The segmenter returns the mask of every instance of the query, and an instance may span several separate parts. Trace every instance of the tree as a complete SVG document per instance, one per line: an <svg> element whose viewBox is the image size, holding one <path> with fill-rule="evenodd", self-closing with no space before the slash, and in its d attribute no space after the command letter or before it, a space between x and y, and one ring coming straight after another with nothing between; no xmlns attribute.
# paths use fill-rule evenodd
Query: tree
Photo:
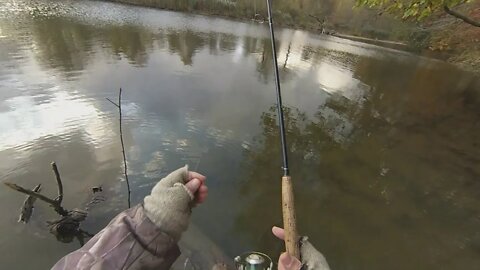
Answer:
<svg viewBox="0 0 480 270"><path fill-rule="evenodd" d="M460 5L472 2L472 0L356 0L356 5L358 6L379 9L398 16L405 20L410 19L419 21L428 17L434 13L440 11L446 12L448 14L462 20L467 23L480 28L480 22L466 16L452 9Z"/></svg>

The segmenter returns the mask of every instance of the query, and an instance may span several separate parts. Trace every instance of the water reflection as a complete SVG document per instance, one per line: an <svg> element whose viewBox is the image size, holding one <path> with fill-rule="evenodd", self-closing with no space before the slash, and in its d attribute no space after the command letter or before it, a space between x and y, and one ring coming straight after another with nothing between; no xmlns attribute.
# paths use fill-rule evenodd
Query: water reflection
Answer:
<svg viewBox="0 0 480 270"><path fill-rule="evenodd" d="M478 149L471 151L478 143L478 127L470 122L478 118L479 91L478 82L470 80L465 88L452 87L458 91L453 99L432 99L432 95L423 100L416 91L402 93L406 100L428 104L415 104L413 108L406 104L396 108L393 114L382 110L381 106L388 110L397 105L399 99L394 91L372 91L368 98L363 104L333 95L319 109L312 119L297 109L287 108L286 112L287 136L289 140L292 177L296 187L298 216L301 231L309 236L332 259L357 255L347 261L335 261L336 267L344 269L367 265L369 269L395 268L395 256L409 257L408 261L402 261L402 268L428 268L432 263L441 261L456 269L471 269L477 255L479 241L477 228L480 211L477 205L479 182L474 179L478 172ZM280 176L278 166L281 157L275 111L273 107L261 116L262 134L256 139L256 147L246 152L245 166L249 168L248 174L242 176L241 194L245 207L240 211L235 224L237 232L246 237L260 249L278 252L281 248L279 242L270 237L269 227L274 220L281 225L281 212L272 210L280 206ZM442 71L427 72L417 78L425 93L439 90L436 84L424 85L423 80ZM443 258L462 252L462 260L443 262ZM453 79L444 79L443 84L454 83ZM376 254L374 261L370 253ZM436 107L439 111L431 113Z"/></svg>
<svg viewBox="0 0 480 270"><path fill-rule="evenodd" d="M210 54L216 55L220 52L234 51L234 57L249 57L255 56L257 64L257 71L260 77L266 82L271 80L271 46L268 36L251 36L247 35L239 37L229 33L201 32L185 29L165 28L157 30L146 28L136 24L119 26L114 24L105 23L89 26L80 21L54 16L36 16L28 19L22 18L15 18L22 21L13 25L10 20L5 20L3 33L12 38L10 31L17 34L23 31L14 26L18 24L31 28L36 57L42 62L53 68L59 68L67 74L77 74L71 72L77 70L83 70L91 58L98 54L97 49L106 49L121 59L123 56L131 63L138 66L144 66L148 60L149 54L154 53L154 49L166 49L171 53L179 56L181 61L184 65L193 65L193 56L207 46ZM286 42L277 41L279 50L278 56L281 67L281 80L289 80L289 75L299 69L309 69L328 58L335 62L335 67L347 59L354 60L355 54L362 53L370 54L374 46L365 45L365 48L344 44L331 37L313 47L305 41L311 42L309 34L298 31L284 31L281 40ZM329 79L325 86L344 80L322 75L320 69L318 78ZM323 72L330 73L335 70L330 69ZM99 44L101 48L91 48ZM339 50L331 53L332 48ZM335 57L342 57L339 62ZM342 88L338 85L334 88Z"/></svg>
<svg viewBox="0 0 480 270"><path fill-rule="evenodd" d="M104 98L115 95L119 86L124 88L125 137L133 191L132 201L137 203L166 172L187 163L208 175L211 189L210 200L194 214L193 220L231 256L250 249L264 250L275 256L282 247L270 234L270 225L280 222L279 192L280 154L275 112L269 109L274 103L270 40L265 26L91 1L55 2L50 1L32 15L25 7L1 6L0 23L0 178L28 186L36 179L50 179L49 161L57 160L65 179L65 195L74 207L88 204L90 186L103 185L107 201L93 209L84 226L91 232L98 231L116 213L125 208L124 183L122 177L117 112ZM325 253L333 268L389 269L404 268L438 269L478 269L479 223L478 193L479 119L479 79L444 63L374 46L331 38L323 38L300 31L284 29L278 32L279 59L286 113L292 170L295 183L300 227ZM47 268L75 245L60 245L49 238L42 221L51 218L49 209L39 205L28 227L16 225L14 213L0 222L0 230L10 236L0 239L0 258L4 264L26 269L33 267L33 261L22 260L22 254L37 254L39 248L52 255L35 258L35 267ZM10 213L24 198L0 188L1 212ZM56 187L45 185L45 192L53 191ZM22 251L11 256L11 250Z"/></svg>
<svg viewBox="0 0 480 270"><path fill-rule="evenodd" d="M61 68L68 74L69 71L80 70L84 70L88 56L87 52L91 50L91 33L87 26L53 17L49 18L37 17L31 23L33 28L32 35L35 45L35 53L40 61L54 68Z"/></svg>
<svg viewBox="0 0 480 270"><path fill-rule="evenodd" d="M200 49L206 44L206 40L199 35L191 31L187 30L188 31L175 32L177 31L168 31L166 34L169 46L169 51L172 53L177 53L180 57L181 60L184 65L192 65L192 58L196 52Z"/></svg>
<svg viewBox="0 0 480 270"><path fill-rule="evenodd" d="M152 33L148 31L144 31L141 27L131 26L124 26L111 27L107 29L100 29L100 35L108 38L106 42L115 55L119 56L123 55L132 63L139 66L144 66L148 59L148 54L153 48L154 38Z"/></svg>
<svg viewBox="0 0 480 270"><path fill-rule="evenodd" d="M9 108L8 112L0 114L0 126L2 126L2 131L0 134L0 151L8 149L13 147L25 150L24 147L28 147L32 142L42 138L47 138L52 135L59 136L58 140L70 140L69 136L73 129L77 129L81 127L90 142L94 145L101 144L112 139L106 127L110 126L105 121L103 115L93 105L83 101L78 101L72 96L64 92L58 90L47 100L40 100L35 101L35 98L30 96L20 96L6 100L4 103Z"/></svg>

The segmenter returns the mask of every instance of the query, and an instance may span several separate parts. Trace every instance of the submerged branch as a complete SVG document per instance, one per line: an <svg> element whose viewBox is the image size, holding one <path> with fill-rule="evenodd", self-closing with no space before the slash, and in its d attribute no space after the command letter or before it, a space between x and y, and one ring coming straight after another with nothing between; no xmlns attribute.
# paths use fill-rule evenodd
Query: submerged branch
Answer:
<svg viewBox="0 0 480 270"><path fill-rule="evenodd" d="M68 215L68 211L67 211L59 204L57 200L49 198L43 195L32 190L26 189L16 184L5 182L4 184L12 189L17 191L28 195L43 201L51 205L59 215L66 216Z"/></svg>
<svg viewBox="0 0 480 270"><path fill-rule="evenodd" d="M29 195L27 195L25 200L21 208L21 212L19 217L18 222L28 223L33 213L34 204L37 198ZM39 193L41 189L41 184L39 184L33 189L31 190L34 192Z"/></svg>
<svg viewBox="0 0 480 270"><path fill-rule="evenodd" d="M33 212L33 205L36 199L38 199L47 203L54 208L55 212L62 216L61 218L51 222L47 221L48 226L51 233L56 236L57 240L67 243L72 241L75 237L78 239L81 245L84 245L84 237L92 237L93 235L81 229L80 225L86 218L89 212L79 209L74 209L70 211L65 209L61 205L63 198L63 186L59 171L55 162L52 162L51 165L55 175L57 184L58 194L57 198L52 199L44 195L40 194L41 184L39 184L32 190L26 189L19 185L8 182L4 182L5 185L12 189L25 194L28 195L23 205L19 220L19 222L27 223L29 220Z"/></svg>
<svg viewBox="0 0 480 270"><path fill-rule="evenodd" d="M450 15L462 20L467 23L471 25L476 27L480 27L480 22L474 20L458 12L451 9L446 5L444 5L444 11Z"/></svg>
<svg viewBox="0 0 480 270"><path fill-rule="evenodd" d="M56 200L52 199L49 198L43 195L32 190L29 190L22 187L18 185L13 183L5 182L4 184L9 187L19 192L23 193L41 200L52 205L53 205L57 204Z"/></svg>
<svg viewBox="0 0 480 270"><path fill-rule="evenodd" d="M58 196L55 200L57 201L58 205L61 205L63 198L63 186L59 172L57 166L55 162L52 162L51 165L55 175L57 184L58 192Z"/></svg>

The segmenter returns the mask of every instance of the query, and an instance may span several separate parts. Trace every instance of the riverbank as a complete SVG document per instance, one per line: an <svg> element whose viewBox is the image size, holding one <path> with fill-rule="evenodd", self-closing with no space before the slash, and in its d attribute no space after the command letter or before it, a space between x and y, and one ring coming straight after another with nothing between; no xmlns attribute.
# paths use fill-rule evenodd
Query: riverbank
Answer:
<svg viewBox="0 0 480 270"><path fill-rule="evenodd" d="M391 42L400 42L408 37L408 28L405 24L387 16L372 18L376 13L366 9L353 9L355 0L343 0L323 3L319 3L315 0L304 0L302 4L295 4L295 1L285 0L280 0L275 3L273 13L275 24L281 27L306 30L315 33L319 33L345 35L349 40L353 37L370 39L387 40ZM191 13L209 16L214 16L244 21L249 20L259 22L267 22L267 13L264 0L207 0L203 1L189 0L104 0L106 1L173 11Z"/></svg>
<svg viewBox="0 0 480 270"><path fill-rule="evenodd" d="M435 51L444 53L446 61L454 64L464 69L480 75L480 28L469 25L460 21L449 18L449 21L442 22L446 25L440 29L431 30L431 36L428 43L428 49ZM480 22L480 2L467 14L472 18Z"/></svg>
<svg viewBox="0 0 480 270"><path fill-rule="evenodd" d="M351 40L366 43L377 45L379 46L392 48L400 50L408 50L409 48L407 43L394 41L386 40L375 39L362 37L350 35L340 34L334 33L330 35L337 37Z"/></svg>
<svg viewBox="0 0 480 270"><path fill-rule="evenodd" d="M428 51L437 58L441 54L440 58L461 68L479 74L480 72L480 30L449 17L441 19L449 21L446 27L419 32L409 25L392 18L379 18L376 14L366 10L352 12L353 1L338 1L343 7L326 12L324 6L312 5L310 9L307 3L315 3L309 0L302 7L280 1L277 5L279 9L273 11L276 24L282 27L304 30L319 34L324 33L343 38L366 43L402 50L423 52ZM106 0L106 1L173 11L220 17L242 21L249 20L260 22L266 21L266 12L263 1L256 2L241 0L234 1L226 0L197 1L179 0ZM472 17L480 17L480 9L472 10ZM353 18L344 19L345 15ZM345 13L347 9L351 14ZM336 15L330 17L330 13Z"/></svg>

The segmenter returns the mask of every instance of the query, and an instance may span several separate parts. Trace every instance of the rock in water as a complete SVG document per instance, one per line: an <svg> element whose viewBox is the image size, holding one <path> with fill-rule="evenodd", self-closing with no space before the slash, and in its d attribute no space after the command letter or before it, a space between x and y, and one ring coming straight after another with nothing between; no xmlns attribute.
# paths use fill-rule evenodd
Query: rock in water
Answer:
<svg viewBox="0 0 480 270"><path fill-rule="evenodd" d="M28 195L25 200L21 209L21 212L19 217L18 222L28 223L32 215L34 207L34 203L36 200L36 198L32 196ZM32 190L37 193L41 191L41 184L39 184Z"/></svg>

